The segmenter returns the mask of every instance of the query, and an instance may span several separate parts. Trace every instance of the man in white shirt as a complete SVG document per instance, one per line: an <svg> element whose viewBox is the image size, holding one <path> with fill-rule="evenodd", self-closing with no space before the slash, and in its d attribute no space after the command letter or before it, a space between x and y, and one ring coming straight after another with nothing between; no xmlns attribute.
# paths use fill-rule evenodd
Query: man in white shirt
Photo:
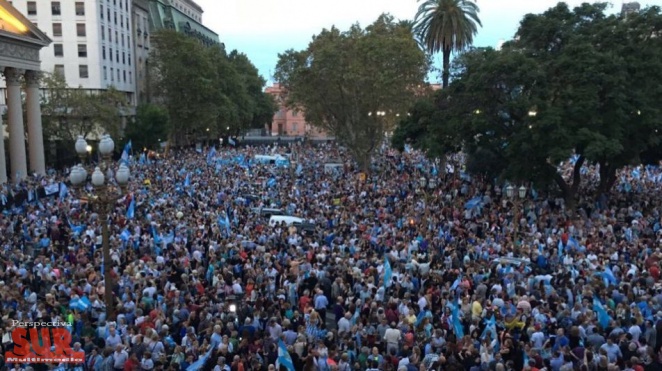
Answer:
<svg viewBox="0 0 662 371"><path fill-rule="evenodd" d="M125 366L124 366L129 357L128 353L125 351L123 346L118 344L115 348L115 352L113 354L113 368L118 371L122 370L123 371Z"/></svg>
<svg viewBox="0 0 662 371"><path fill-rule="evenodd" d="M390 328L385 331L384 335L384 339L387 345L387 353L391 355L394 351L397 355L399 348L399 343L402 337L401 331L397 327L395 322L392 322Z"/></svg>
<svg viewBox="0 0 662 371"><path fill-rule="evenodd" d="M338 334L340 335L344 333L349 333L351 330L351 322L350 320L352 316L351 312L347 312L338 322Z"/></svg>

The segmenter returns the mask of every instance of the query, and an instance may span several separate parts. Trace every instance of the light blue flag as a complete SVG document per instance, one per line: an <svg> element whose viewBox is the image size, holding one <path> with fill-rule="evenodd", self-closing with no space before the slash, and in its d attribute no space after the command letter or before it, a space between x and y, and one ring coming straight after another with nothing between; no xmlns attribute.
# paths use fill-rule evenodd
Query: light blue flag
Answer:
<svg viewBox="0 0 662 371"><path fill-rule="evenodd" d="M281 365L289 371L295 371L292 359L285 345L282 340L278 340L278 354L276 368L279 369Z"/></svg>
<svg viewBox="0 0 662 371"><path fill-rule="evenodd" d="M127 242L131 236L130 231L129 233L128 229L124 229L120 235L120 239L125 242Z"/></svg>
<svg viewBox="0 0 662 371"><path fill-rule="evenodd" d="M459 275L457 279L454 282L451 287L451 291L455 291L459 286L461 284L462 276L463 275Z"/></svg>
<svg viewBox="0 0 662 371"><path fill-rule="evenodd" d="M303 169L301 164L299 163L297 166L296 171L295 169L295 174L298 176L300 176L302 172Z"/></svg>
<svg viewBox="0 0 662 371"><path fill-rule="evenodd" d="M497 333L496 324L496 320L494 314L492 314L491 318L488 320L485 328L481 336L481 338L485 338L487 336L487 332L490 331L490 336L493 341L496 337Z"/></svg>
<svg viewBox="0 0 662 371"><path fill-rule="evenodd" d="M184 183L184 187L189 187L190 185L190 173L187 173Z"/></svg>
<svg viewBox="0 0 662 371"><path fill-rule="evenodd" d="M135 217L135 199L132 199L127 210L126 217L129 219L134 219Z"/></svg>
<svg viewBox="0 0 662 371"><path fill-rule="evenodd" d="M228 143L232 146L236 146L236 141L232 138L228 138Z"/></svg>
<svg viewBox="0 0 662 371"><path fill-rule="evenodd" d="M68 189L65 183L60 183L59 196L60 200L63 201L66 197L68 194Z"/></svg>
<svg viewBox="0 0 662 371"><path fill-rule="evenodd" d="M598 321L600 326L604 329L608 327L611 320L611 318L604 307L604 306L601 302L597 297L594 297L593 302L593 310L596 312Z"/></svg>
<svg viewBox="0 0 662 371"><path fill-rule="evenodd" d="M272 187L276 185L276 179L272 177L273 178L271 178L267 181L267 185L268 187Z"/></svg>
<svg viewBox="0 0 662 371"><path fill-rule="evenodd" d="M454 331L457 339L460 339L464 337L464 330L460 320L459 313L458 301L457 299L453 299L452 310L452 322Z"/></svg>
<svg viewBox="0 0 662 371"><path fill-rule="evenodd" d="M384 287L390 287L390 286L392 282L392 269L388 256L385 256L384 265Z"/></svg>
<svg viewBox="0 0 662 371"><path fill-rule="evenodd" d="M186 370L187 371L200 371L204 366L206 362L209 358L211 356L211 352L213 348L210 348L206 354L198 359L198 360L190 365Z"/></svg>
<svg viewBox="0 0 662 371"><path fill-rule="evenodd" d="M357 305L354 313L350 321L352 326L356 325L357 322L360 316L360 306Z"/></svg>
<svg viewBox="0 0 662 371"><path fill-rule="evenodd" d="M604 281L606 286L612 285L616 285L617 284L617 280L613 272L610 267L605 267L605 269L602 273L602 277Z"/></svg>

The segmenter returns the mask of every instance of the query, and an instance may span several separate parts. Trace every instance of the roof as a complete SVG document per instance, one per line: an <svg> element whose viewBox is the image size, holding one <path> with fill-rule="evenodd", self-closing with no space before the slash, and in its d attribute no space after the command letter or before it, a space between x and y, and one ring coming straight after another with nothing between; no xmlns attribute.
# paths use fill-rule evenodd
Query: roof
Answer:
<svg viewBox="0 0 662 371"><path fill-rule="evenodd" d="M38 45L42 47L50 44L52 40L6 0L0 0L0 19L15 29L14 31L4 29L0 31L0 35L20 41L23 41L32 44Z"/></svg>

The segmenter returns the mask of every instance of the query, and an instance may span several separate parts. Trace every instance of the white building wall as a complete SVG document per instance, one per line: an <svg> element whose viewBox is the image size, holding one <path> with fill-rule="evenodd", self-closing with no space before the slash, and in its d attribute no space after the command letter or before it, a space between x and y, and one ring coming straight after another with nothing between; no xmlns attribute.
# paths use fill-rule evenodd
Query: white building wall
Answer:
<svg viewBox="0 0 662 371"><path fill-rule="evenodd" d="M122 92L126 92L131 103L135 104L134 94L135 90L134 62L131 18L132 0L62 0L58 1L42 0L13 0L13 5L52 39L53 43L42 49L40 53L42 70L51 73L57 68L64 68L66 81L70 87L79 87L91 90L104 90L111 86ZM79 56L79 45L86 45L87 56ZM28 3L36 3L36 15L28 11ZM77 31L81 24L85 26L85 36L79 36ZM84 15L77 15L76 9L81 3L84 7ZM81 66L87 66L88 77L81 76ZM63 56L56 56L54 50L62 45ZM62 35L55 35L57 24L61 25ZM54 14L53 9L59 3L60 15ZM112 48L112 61L110 54ZM119 70L119 80L117 75Z"/></svg>

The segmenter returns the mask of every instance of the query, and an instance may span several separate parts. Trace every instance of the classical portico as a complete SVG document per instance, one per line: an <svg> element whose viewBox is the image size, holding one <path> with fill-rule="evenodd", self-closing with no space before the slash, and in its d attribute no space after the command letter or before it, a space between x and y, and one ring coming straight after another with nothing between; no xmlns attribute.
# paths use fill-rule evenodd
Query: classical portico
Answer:
<svg viewBox="0 0 662 371"><path fill-rule="evenodd" d="M7 183L9 173L11 178L15 183L33 173L45 174L44 142L41 117L39 79L40 81L40 65L39 52L41 48L50 44L51 40L33 24L5 0L0 0L0 71L5 79L6 89L6 105L7 131L9 135L9 157L10 165L8 170L5 155L5 145L4 140L0 140L0 183ZM27 139L23 110L24 102L27 115ZM26 138L29 155L28 157L26 151ZM25 93L25 103L23 99L22 89Z"/></svg>

